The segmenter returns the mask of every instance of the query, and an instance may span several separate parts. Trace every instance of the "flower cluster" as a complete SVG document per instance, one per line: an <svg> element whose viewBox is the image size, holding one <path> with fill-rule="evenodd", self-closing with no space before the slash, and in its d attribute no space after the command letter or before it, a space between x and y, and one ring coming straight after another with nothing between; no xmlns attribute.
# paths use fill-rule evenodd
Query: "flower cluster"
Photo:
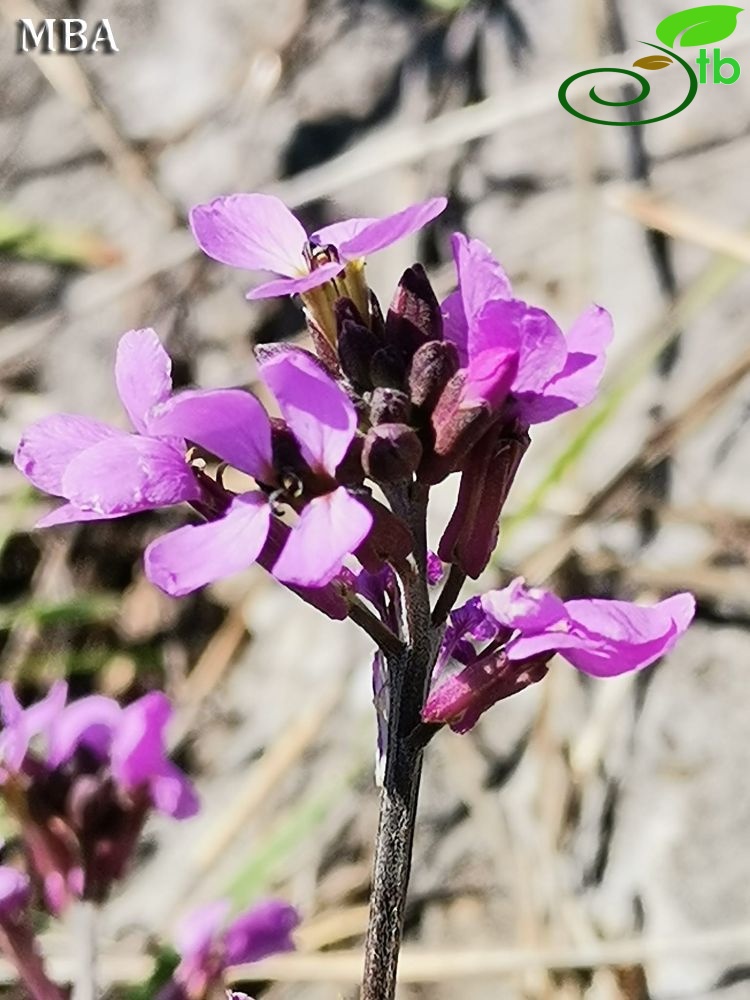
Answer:
<svg viewBox="0 0 750 1000"><path fill-rule="evenodd" d="M0 683L0 706L4 727L0 737L0 793L21 827L30 869L39 884L45 905L52 914L60 915L75 898L104 901L113 883L122 877L146 818L153 809L181 820L196 814L199 802L187 777L165 756L164 733L172 709L164 694L153 691L123 709L113 699L95 694L66 705L67 687L63 681L54 684L45 698L24 710L18 702L9 683Z"/></svg>
<svg viewBox="0 0 750 1000"><path fill-rule="evenodd" d="M282 584L335 620L350 617L378 642L372 673L380 760L405 769L400 778L416 781L415 752L442 726L466 733L493 704L544 678L555 653L586 674L602 678L645 667L670 650L694 616L694 599L679 593L647 608L617 600L563 600L520 579L453 608L464 580L482 575L497 544L501 513L530 440L531 427L591 402L597 390L613 328L607 310L592 305L564 335L549 313L514 296L508 277L486 246L457 232L452 239L457 288L440 303L421 265L406 270L385 312L366 282L364 257L416 232L441 214L447 201L436 197L383 219L349 219L308 233L275 196L241 193L193 208L190 225L202 250L220 263L268 275L247 297L299 296L314 352L286 344L257 349L258 373L272 407L246 388L173 390L170 358L153 329L130 330L118 343L114 382L131 427L128 431L72 414L47 417L26 430L15 454L16 466L36 487L62 501L38 526L101 520L187 503L193 521L152 541L144 555L146 577L171 596L182 596L257 562ZM43 978L24 914L33 887L51 913L60 914L74 898L101 902L125 871L146 817L154 809L182 820L198 808L192 786L166 756L163 736L171 706L155 691L126 707L96 695L66 705L66 685L57 683L38 704L23 709L8 685L0 686L0 791L21 828L31 878L0 867L0 943L40 986L33 995L58 1000L59 992ZM181 960L159 1000L202 1000L220 985L226 967L290 948L298 914L288 905L272 899L225 925L228 905L217 903L196 913L180 931ZM458 477L457 501L432 554L427 548L426 513L429 490L452 475ZM375 921L390 942L404 909L389 898ZM445 577L442 593L431 608L429 590ZM410 851L410 830L398 829Z"/></svg>

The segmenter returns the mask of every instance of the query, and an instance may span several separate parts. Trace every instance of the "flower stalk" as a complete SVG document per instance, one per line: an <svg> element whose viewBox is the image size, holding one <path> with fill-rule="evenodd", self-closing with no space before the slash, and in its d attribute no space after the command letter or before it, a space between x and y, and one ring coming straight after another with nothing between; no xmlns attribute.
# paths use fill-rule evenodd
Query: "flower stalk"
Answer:
<svg viewBox="0 0 750 1000"><path fill-rule="evenodd" d="M391 490L389 499L395 512L406 519L415 539L414 561L400 576L400 617L405 646L402 652L394 655L386 651L390 689L390 708L387 733L385 774L381 793L379 822L376 841L368 928L366 941L362 1000L390 1000L395 996L397 970L411 866L423 750L409 738L421 721L421 712L439 645L440 631L431 627L429 598L426 581L426 524L427 490L415 485Z"/></svg>

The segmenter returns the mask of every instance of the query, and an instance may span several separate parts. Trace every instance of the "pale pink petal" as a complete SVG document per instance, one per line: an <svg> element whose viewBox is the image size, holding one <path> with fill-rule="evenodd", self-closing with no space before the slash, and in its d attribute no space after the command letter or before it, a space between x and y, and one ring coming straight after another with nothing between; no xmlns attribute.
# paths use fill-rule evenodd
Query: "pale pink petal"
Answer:
<svg viewBox="0 0 750 1000"><path fill-rule="evenodd" d="M245 569L253 563L263 548L268 532L271 513L268 503L261 493L247 493L235 498L224 516L219 520L196 526L185 526L157 539L147 547L144 558L146 574L150 581L172 596L182 596L219 579Z"/></svg>
<svg viewBox="0 0 750 1000"><path fill-rule="evenodd" d="M209 203L195 206L190 213L190 224L198 244L207 255L223 263L243 269L267 271L289 277L306 273L307 268L302 252L308 238L301 224L285 205L275 196L260 194L237 194L218 198Z"/></svg>
<svg viewBox="0 0 750 1000"><path fill-rule="evenodd" d="M105 441L86 450L70 463L63 478L64 494L77 506L101 513L124 514L167 506L185 501L200 499L201 493L193 472L186 463L181 452L170 443L133 434Z"/></svg>
<svg viewBox="0 0 750 1000"><path fill-rule="evenodd" d="M291 295L302 294L322 285L336 276L344 269L345 265L341 263L331 262L316 267L312 272L295 277L285 277L265 283L248 292L246 297L251 300L257 300L285 295Z"/></svg>
<svg viewBox="0 0 750 1000"><path fill-rule="evenodd" d="M419 230L443 212L447 205L447 200L443 197L438 197L416 204L385 218L377 220L361 229L350 238L337 245L341 258L350 260L376 252ZM325 234L326 228L318 234Z"/></svg>
<svg viewBox="0 0 750 1000"><path fill-rule="evenodd" d="M303 350L291 349L271 354L259 364L261 376L276 397L283 415L299 443L304 457L313 468L326 471L333 476L337 467L345 455L355 433L357 424L356 412L352 403L340 387L323 369L317 359Z"/></svg>
<svg viewBox="0 0 750 1000"><path fill-rule="evenodd" d="M106 439L126 436L124 432L116 430L101 422L77 415L57 414L37 421L25 430L15 454L15 464L19 471L39 489L56 496L64 496L62 481L65 470L72 459L86 449Z"/></svg>
<svg viewBox="0 0 750 1000"><path fill-rule="evenodd" d="M147 328L132 330L124 334L118 343L115 367L115 378L119 396L136 430L147 434L149 412L152 407L168 399L172 389L171 360L154 330Z"/></svg>
<svg viewBox="0 0 750 1000"><path fill-rule="evenodd" d="M279 558L273 567L272 573L282 582L304 586L321 587L329 583L341 569L346 556L353 552L367 536L372 525L372 516L368 510L348 493L342 486L332 493L315 499L304 508L297 524L293 527Z"/></svg>
<svg viewBox="0 0 750 1000"><path fill-rule="evenodd" d="M265 410L257 398L250 393L239 389L219 389L215 390L190 390L179 393L155 410L150 421L151 433L185 439L200 446L236 468L266 483L273 481L271 435L271 425Z"/></svg>

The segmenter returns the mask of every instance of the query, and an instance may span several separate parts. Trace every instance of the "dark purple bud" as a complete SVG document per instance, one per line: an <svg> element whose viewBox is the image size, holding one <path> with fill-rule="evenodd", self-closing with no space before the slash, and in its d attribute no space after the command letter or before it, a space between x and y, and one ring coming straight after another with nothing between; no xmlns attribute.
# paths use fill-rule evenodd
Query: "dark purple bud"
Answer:
<svg viewBox="0 0 750 1000"><path fill-rule="evenodd" d="M410 480L419 465L422 455L422 446L417 435L412 428L400 423L379 424L370 430L365 439L362 461L366 474L376 482L393 482Z"/></svg>
<svg viewBox="0 0 750 1000"><path fill-rule="evenodd" d="M401 353L392 347L385 347L377 351L372 357L370 367L370 375L371 383L374 387L401 388L405 385L406 375L406 363Z"/></svg>
<svg viewBox="0 0 750 1000"><path fill-rule="evenodd" d="M503 433L500 429L493 428L474 446L464 461L456 507L441 539L437 554L443 561L455 564L470 577L477 578L487 565L497 542L499 517L522 458L530 442L527 431L520 429L516 432Z"/></svg>
<svg viewBox="0 0 750 1000"><path fill-rule="evenodd" d="M355 390L360 393L372 388L371 373L371 365L374 355L383 347L378 337L365 326L350 319L346 319L339 328L338 345L338 352L341 369Z"/></svg>
<svg viewBox="0 0 750 1000"><path fill-rule="evenodd" d="M411 404L407 394L397 389L378 387L372 392L370 402L370 422L375 425L383 423L408 423L411 415Z"/></svg>
<svg viewBox="0 0 750 1000"><path fill-rule="evenodd" d="M386 340L400 349L407 357L411 357L420 346L429 340L441 340L443 335L441 308L422 265L416 264L404 272L386 318L385 332Z"/></svg>
<svg viewBox="0 0 750 1000"><path fill-rule="evenodd" d="M334 303L334 313L337 325L337 329L339 332L345 322L352 322L360 326L367 326L365 320L353 300L347 297L339 297Z"/></svg>
<svg viewBox="0 0 750 1000"><path fill-rule="evenodd" d="M415 406L423 408L429 412L433 410L447 384L459 369L459 359L456 347L448 341L430 341L419 348L414 355L409 372L409 387L412 401Z"/></svg>

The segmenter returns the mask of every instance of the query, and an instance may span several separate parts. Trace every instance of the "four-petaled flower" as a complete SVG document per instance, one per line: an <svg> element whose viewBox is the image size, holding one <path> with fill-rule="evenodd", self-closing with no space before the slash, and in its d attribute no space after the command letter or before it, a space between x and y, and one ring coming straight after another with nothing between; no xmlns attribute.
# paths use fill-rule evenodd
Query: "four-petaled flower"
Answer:
<svg viewBox="0 0 750 1000"><path fill-rule="evenodd" d="M39 521L39 527L72 522L108 519L188 501L199 501L203 495L197 479L185 460L185 450L181 441L154 431L153 416L155 409L169 398L172 392L171 361L154 331L148 328L128 331L118 342L115 377L118 394L134 428L132 434L90 418L71 414L59 414L44 418L30 426L23 435L15 455L15 465L38 489L68 501Z"/></svg>
<svg viewBox="0 0 750 1000"><path fill-rule="evenodd" d="M227 924L230 904L224 900L205 905L185 918L178 929L176 942L181 959L171 981L160 995L166 999L202 1000L220 982L225 970L232 966L256 962L270 955L293 950L292 933L299 923L299 916L294 907L280 900L271 899L259 903Z"/></svg>
<svg viewBox="0 0 750 1000"><path fill-rule="evenodd" d="M252 290L247 297L253 299L307 292L333 279L345 269L347 263L378 251L419 230L445 210L447 200L441 197L429 199L383 219L354 218L323 227L309 236L293 213L275 196L254 193L225 196L193 208L190 214L190 223L197 242L207 255L220 262L240 269L268 272L279 277Z"/></svg>
<svg viewBox="0 0 750 1000"><path fill-rule="evenodd" d="M299 519L292 527L272 568L275 577L286 584L321 588L341 571L344 559L366 539L374 518L364 505L336 482L336 473L356 434L357 416L353 404L313 356L299 349L275 351L259 364L260 375L273 392L291 435L283 441L285 455L275 456L273 425L260 402L251 394L237 390L189 391L176 396L161 408L155 422L161 433L187 438L253 478L264 487L237 495L221 518L202 525L182 527L150 544L144 560L148 578L170 594L181 595L248 566L261 554L267 539L276 501L283 500L299 508Z"/></svg>
<svg viewBox="0 0 750 1000"><path fill-rule="evenodd" d="M576 320L566 337L547 312L513 297L509 279L486 245L456 232L452 240L459 287L442 302L445 338L456 346L461 364L466 372L465 397L483 399L497 410L511 396L507 414L526 426L547 421L562 413L588 404L594 398L604 367L606 349L613 336L611 316L603 307L591 306Z"/></svg>
<svg viewBox="0 0 750 1000"><path fill-rule="evenodd" d="M563 601L542 588L528 588L521 577L502 590L491 591L455 610L445 634L422 715L424 722L449 724L457 733L471 729L483 712L499 701L545 676L548 662L556 652L583 673L598 677L609 677L646 667L670 650L692 621L696 604L692 594L680 593L649 607L616 600L590 599Z"/></svg>

